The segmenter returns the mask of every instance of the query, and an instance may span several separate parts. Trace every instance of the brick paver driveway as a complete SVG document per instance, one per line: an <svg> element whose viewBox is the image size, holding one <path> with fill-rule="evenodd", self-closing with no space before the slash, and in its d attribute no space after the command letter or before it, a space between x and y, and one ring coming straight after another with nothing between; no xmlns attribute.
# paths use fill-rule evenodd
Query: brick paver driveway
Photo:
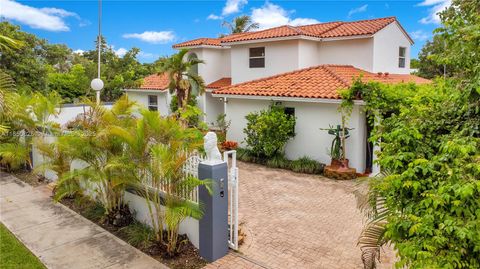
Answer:
<svg viewBox="0 0 480 269"><path fill-rule="evenodd" d="M282 170L272 169L257 165L239 162L240 183L239 196L239 213L242 230L247 234L244 244L240 248L241 255L230 255L208 266L212 268L251 268L255 267L276 268L363 268L360 256L360 250L355 244L363 226L361 213L357 210L355 198L352 193L355 183L351 181L337 181L318 176L304 175ZM382 252L382 263L380 267L391 267L393 254L390 250L387 254Z"/></svg>

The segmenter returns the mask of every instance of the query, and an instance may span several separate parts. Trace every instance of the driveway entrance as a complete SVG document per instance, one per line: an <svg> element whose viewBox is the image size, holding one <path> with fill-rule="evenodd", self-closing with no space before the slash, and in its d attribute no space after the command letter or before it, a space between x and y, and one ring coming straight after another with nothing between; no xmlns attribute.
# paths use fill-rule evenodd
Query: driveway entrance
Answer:
<svg viewBox="0 0 480 269"><path fill-rule="evenodd" d="M352 193L355 183L351 181L336 181L319 176L299 174L284 170L272 169L253 164L239 162L239 210L240 228L246 235L244 242L239 249L240 255L232 254L210 265L210 268L315 268L363 268L360 256L361 252L356 245L358 237L363 227L362 214L357 210L355 198ZM394 254L389 249L386 253L382 252L382 263L378 266L384 268L392 268Z"/></svg>

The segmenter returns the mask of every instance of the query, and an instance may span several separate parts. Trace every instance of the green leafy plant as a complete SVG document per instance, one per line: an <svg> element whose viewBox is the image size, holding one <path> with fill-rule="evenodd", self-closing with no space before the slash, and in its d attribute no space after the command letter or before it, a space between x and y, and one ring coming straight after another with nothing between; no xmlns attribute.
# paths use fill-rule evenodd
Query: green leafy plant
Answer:
<svg viewBox="0 0 480 269"><path fill-rule="evenodd" d="M301 173L314 174L321 174L323 171L324 165L315 160L312 159L306 156L305 156L295 160L291 161L291 162L290 166L292 171Z"/></svg>
<svg viewBox="0 0 480 269"><path fill-rule="evenodd" d="M343 130L341 125L337 125L336 127L331 126L330 125L328 129L320 129L323 130L327 130L329 134L334 136L329 153L333 161L334 160L340 160L345 158L343 149L342 140L343 132L345 132L345 139L346 139L350 136L348 131L353 129L349 128L344 128Z"/></svg>
<svg viewBox="0 0 480 269"><path fill-rule="evenodd" d="M136 221L131 224L127 226L120 229L120 231L126 235L126 241L130 244L140 249L144 250L148 248L154 244L155 238L155 234L153 230L148 226Z"/></svg>
<svg viewBox="0 0 480 269"><path fill-rule="evenodd" d="M294 137L295 135L292 131L295 125L295 119L293 116L285 114L283 107L272 105L269 109L251 113L246 116L247 122L247 126L243 129L246 136L245 141L252 152L258 156L269 158L277 154L283 154L284 147L288 140Z"/></svg>

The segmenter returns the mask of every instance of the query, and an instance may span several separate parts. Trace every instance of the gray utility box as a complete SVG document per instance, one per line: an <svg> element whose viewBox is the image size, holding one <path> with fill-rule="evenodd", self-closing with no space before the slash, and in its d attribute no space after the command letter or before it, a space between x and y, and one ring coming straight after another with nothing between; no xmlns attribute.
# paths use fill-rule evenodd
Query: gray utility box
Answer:
<svg viewBox="0 0 480 269"><path fill-rule="evenodd" d="M199 180L209 179L213 181L211 195L204 186L200 186L199 191L199 200L204 208L204 214L203 218L199 220L199 252L202 257L208 261L212 262L224 256L228 253L228 168L227 163L223 163L211 165L200 163L198 169Z"/></svg>

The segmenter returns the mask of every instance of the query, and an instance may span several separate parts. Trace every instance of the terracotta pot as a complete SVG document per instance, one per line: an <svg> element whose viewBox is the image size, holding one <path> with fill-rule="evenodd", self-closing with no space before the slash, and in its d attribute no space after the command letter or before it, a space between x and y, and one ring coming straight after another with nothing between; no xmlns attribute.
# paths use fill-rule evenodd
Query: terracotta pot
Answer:
<svg viewBox="0 0 480 269"><path fill-rule="evenodd" d="M331 162L330 166L333 167L340 167L342 163L341 162L339 159L332 159Z"/></svg>
<svg viewBox="0 0 480 269"><path fill-rule="evenodd" d="M340 161L341 163L341 167L344 168L349 168L349 161L348 159L344 159Z"/></svg>

